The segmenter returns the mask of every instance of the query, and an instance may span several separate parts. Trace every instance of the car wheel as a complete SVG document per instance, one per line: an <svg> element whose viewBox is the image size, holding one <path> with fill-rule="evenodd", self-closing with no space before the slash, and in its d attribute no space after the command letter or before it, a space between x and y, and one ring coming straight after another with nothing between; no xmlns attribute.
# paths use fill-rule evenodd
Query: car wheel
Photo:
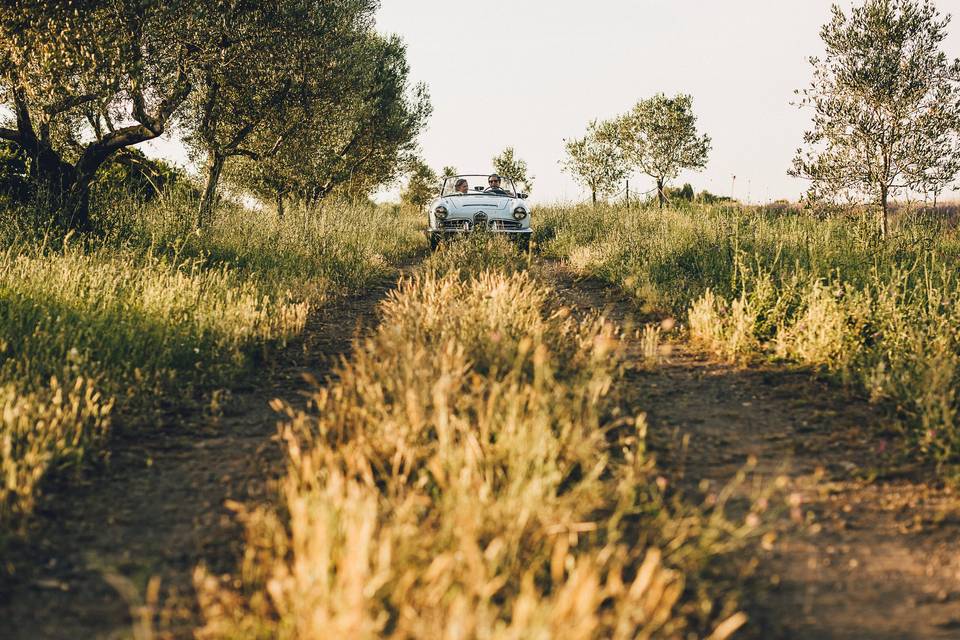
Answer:
<svg viewBox="0 0 960 640"><path fill-rule="evenodd" d="M439 247L441 239L440 234L436 233L430 233L430 245L431 251L436 251Z"/></svg>
<svg viewBox="0 0 960 640"><path fill-rule="evenodd" d="M518 247L522 253L528 253L530 246L530 240L529 235L523 235L522 237L518 238L517 243Z"/></svg>

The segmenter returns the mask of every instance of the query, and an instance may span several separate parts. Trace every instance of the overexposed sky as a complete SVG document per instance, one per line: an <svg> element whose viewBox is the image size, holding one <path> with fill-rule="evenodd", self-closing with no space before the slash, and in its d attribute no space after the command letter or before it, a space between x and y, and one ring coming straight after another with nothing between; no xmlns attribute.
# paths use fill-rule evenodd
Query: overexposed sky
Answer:
<svg viewBox="0 0 960 640"><path fill-rule="evenodd" d="M782 198L797 199L805 189L805 182L785 175L811 115L791 105L794 90L804 88L812 77L808 57L822 52L819 30L830 16L830 0L595 0L588 2L545 0L384 0L378 19L378 30L400 34L406 42L413 77L430 85L434 115L421 141L425 159L437 170L449 164L464 172L485 173L491 169L490 159L506 146L514 146L536 177L532 195L537 201L569 200L588 197L560 168L564 138L582 135L588 120L623 113L637 101L659 92L691 94L700 130L709 134L714 144L706 171L680 176L698 188L729 196L732 175L736 175L735 197L755 202ZM940 12L955 15L944 48L950 57L960 57L960 0L935 0ZM630 189L651 189L650 179L637 176ZM839 4L847 11L852 3L843 0Z"/></svg>
<svg viewBox="0 0 960 640"><path fill-rule="evenodd" d="M699 128L710 135L714 144L706 171L682 174L677 182L690 181L694 187L759 203L779 198L798 199L807 183L785 175L810 119L810 113L792 106L794 90L806 87L812 75L808 57L823 52L818 30L829 19L831 0L595 0L588 2L545 0L383 0L377 24L379 31L399 34L406 42L413 79L428 84L435 111L420 141L426 161L438 171L448 164L467 174L490 172L492 156L512 145L536 177L532 194L534 201L573 201L589 197L560 167L564 138L582 135L589 119L613 117L657 92L691 94ZM960 0L935 0L940 12L955 15L944 49L951 58L960 56ZM168 139L145 145L154 152L185 162L180 146ZM651 189L651 181L641 175L630 181L633 193ZM847 11L853 2L842 0L838 3Z"/></svg>

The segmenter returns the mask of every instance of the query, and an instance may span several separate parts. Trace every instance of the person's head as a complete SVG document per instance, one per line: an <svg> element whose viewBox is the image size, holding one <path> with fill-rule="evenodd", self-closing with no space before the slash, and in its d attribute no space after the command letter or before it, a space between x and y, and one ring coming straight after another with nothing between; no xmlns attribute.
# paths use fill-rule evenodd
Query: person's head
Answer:
<svg viewBox="0 0 960 640"><path fill-rule="evenodd" d="M455 183L455 189L457 192L464 193L468 192L468 183L467 179L463 178L459 178Z"/></svg>
<svg viewBox="0 0 960 640"><path fill-rule="evenodd" d="M488 184L490 188L500 188L501 184L501 177L496 174L491 174L488 178Z"/></svg>

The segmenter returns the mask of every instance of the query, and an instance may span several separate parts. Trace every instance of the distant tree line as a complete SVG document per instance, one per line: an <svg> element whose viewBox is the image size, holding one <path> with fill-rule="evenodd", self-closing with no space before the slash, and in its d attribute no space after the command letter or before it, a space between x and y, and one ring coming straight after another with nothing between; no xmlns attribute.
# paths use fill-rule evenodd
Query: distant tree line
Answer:
<svg viewBox="0 0 960 640"><path fill-rule="evenodd" d="M404 45L397 38L382 36L372 29L377 0L275 0L267 4L250 0L14 0L0 8L0 102L11 115L0 129L0 138L9 144L0 153L0 170L11 169L10 192L45 199L64 229L90 230L90 186L103 175L106 167L136 144L159 137L176 126L205 171L196 220L198 227L208 220L223 180L277 203L281 214L285 197L315 202L338 192L366 193L399 176L432 109L424 85L411 86Z"/></svg>

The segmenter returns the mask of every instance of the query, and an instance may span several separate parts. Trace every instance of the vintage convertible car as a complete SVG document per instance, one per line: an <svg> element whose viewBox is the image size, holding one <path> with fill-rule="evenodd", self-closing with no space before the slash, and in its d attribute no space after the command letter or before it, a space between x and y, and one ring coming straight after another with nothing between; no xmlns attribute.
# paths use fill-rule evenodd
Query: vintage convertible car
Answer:
<svg viewBox="0 0 960 640"><path fill-rule="evenodd" d="M512 179L485 175L459 175L444 179L438 198L431 203L429 211L428 230L431 246L434 250L443 238L459 234L482 231L506 235L517 242L523 251L527 250L531 233L531 210L525 201L527 194L517 192Z"/></svg>

